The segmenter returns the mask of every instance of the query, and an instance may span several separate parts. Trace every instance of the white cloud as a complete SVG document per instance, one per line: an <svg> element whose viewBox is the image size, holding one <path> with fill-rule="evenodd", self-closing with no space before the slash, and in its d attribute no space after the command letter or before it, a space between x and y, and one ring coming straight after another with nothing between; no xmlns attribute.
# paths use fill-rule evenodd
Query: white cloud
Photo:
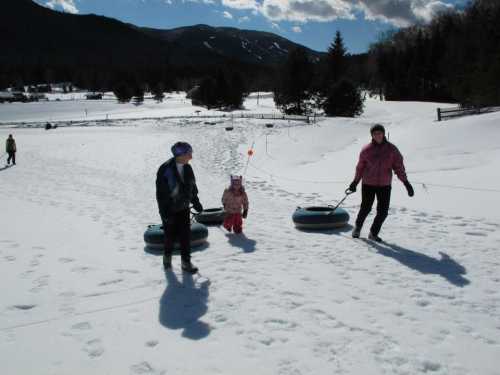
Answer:
<svg viewBox="0 0 500 375"><path fill-rule="evenodd" d="M429 21L437 12L453 8L453 5L437 0L357 0L353 1L358 8L364 12L366 19L373 20L378 20L400 26L408 26L416 22L424 21L425 22Z"/></svg>
<svg viewBox="0 0 500 375"><path fill-rule="evenodd" d="M74 0L49 0L51 1L47 1L45 5L49 8L54 9L61 9L66 12L75 14L79 13L79 11L76 6L74 2Z"/></svg>
<svg viewBox="0 0 500 375"><path fill-rule="evenodd" d="M299 26L294 26L293 28L292 26L292 31L296 33L300 33L302 32L302 28Z"/></svg>
<svg viewBox="0 0 500 375"><path fill-rule="evenodd" d="M243 10L254 9L258 9L259 7L259 3L255 0L221 0L222 5L230 8Z"/></svg>
<svg viewBox="0 0 500 375"><path fill-rule="evenodd" d="M223 17L229 19L233 19L233 15L227 11L224 11L223 13Z"/></svg>
<svg viewBox="0 0 500 375"><path fill-rule="evenodd" d="M271 23L271 28L279 30L281 30L281 29L278 23L272 22Z"/></svg>
<svg viewBox="0 0 500 375"><path fill-rule="evenodd" d="M250 21L250 17L246 16L242 16L244 17L240 17L238 20L239 23L247 22Z"/></svg>
<svg viewBox="0 0 500 375"><path fill-rule="evenodd" d="M253 14L260 14L275 23L282 21L298 22L305 23L310 21L325 22L341 19L355 19L360 12L366 20L375 20L390 23L397 26L405 26L422 21L429 21L433 15L440 11L454 7L445 0L220 0L222 5L229 8L241 10L251 10Z"/></svg>
<svg viewBox="0 0 500 375"><path fill-rule="evenodd" d="M215 1L213 0L182 0L182 3L190 2L193 3L201 3L209 5L214 4L215 4ZM170 1L172 0L167 0L167 2Z"/></svg>
<svg viewBox="0 0 500 375"><path fill-rule="evenodd" d="M274 21L282 21L303 22L314 21L325 22L341 18L344 19L353 19L352 6L342 0L264 0L261 5L260 12L266 17Z"/></svg>

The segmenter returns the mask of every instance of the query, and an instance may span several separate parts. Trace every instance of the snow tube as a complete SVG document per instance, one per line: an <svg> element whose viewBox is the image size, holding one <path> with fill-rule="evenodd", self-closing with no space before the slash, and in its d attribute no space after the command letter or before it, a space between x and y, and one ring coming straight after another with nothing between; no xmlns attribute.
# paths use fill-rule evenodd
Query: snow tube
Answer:
<svg viewBox="0 0 500 375"><path fill-rule="evenodd" d="M163 250L164 248L164 233L162 224L153 224L148 226L148 227L144 234L144 240L148 248L152 249ZM202 224L198 223L191 223L191 248L196 247L201 245L205 243L207 239L208 235L208 230L206 226ZM174 246L177 251L179 247L177 240Z"/></svg>
<svg viewBox="0 0 500 375"><path fill-rule="evenodd" d="M195 215L195 220L199 223L210 225L219 224L219 225L223 223L225 216L225 212L223 208L219 208L212 208L203 210L201 213Z"/></svg>
<svg viewBox="0 0 500 375"><path fill-rule="evenodd" d="M349 215L347 211L342 208L335 209L332 207L327 206L327 207L318 206L316 207L298 207L294 213L292 219L296 227L302 229L324 229L339 228L345 226L349 220Z"/></svg>

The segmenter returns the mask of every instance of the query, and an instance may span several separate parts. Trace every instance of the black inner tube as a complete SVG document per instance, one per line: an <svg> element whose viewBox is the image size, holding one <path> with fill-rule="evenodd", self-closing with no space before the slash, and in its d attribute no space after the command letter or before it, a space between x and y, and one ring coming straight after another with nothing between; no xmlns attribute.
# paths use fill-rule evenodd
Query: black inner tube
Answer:
<svg viewBox="0 0 500 375"><path fill-rule="evenodd" d="M212 213L220 211L222 211L222 208L210 208L212 209L207 209L202 211L202 213Z"/></svg>
<svg viewBox="0 0 500 375"><path fill-rule="evenodd" d="M333 208L329 207L309 207L305 208L306 211L321 212L326 212L333 211Z"/></svg>

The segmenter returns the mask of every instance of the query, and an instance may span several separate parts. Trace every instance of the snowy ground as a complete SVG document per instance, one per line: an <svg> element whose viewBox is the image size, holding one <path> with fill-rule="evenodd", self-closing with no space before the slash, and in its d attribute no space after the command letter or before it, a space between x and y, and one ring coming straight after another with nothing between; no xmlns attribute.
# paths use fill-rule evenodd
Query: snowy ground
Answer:
<svg viewBox="0 0 500 375"><path fill-rule="evenodd" d="M362 119L327 119L316 125L276 122L276 129L266 130L262 121L236 120L234 132L225 132L223 123L206 126L202 120L124 121L121 126L60 128L51 130L0 127L0 140L13 132L19 148L17 166L0 170L0 270L3 285L0 306L0 369L2 374L361 374L405 374L500 375L500 257L498 250L500 244L499 113L434 123L436 104L369 102ZM159 222L154 195L154 178L157 167L168 157L170 144L183 139L194 145L194 167L204 207L217 207L230 173L244 172L247 150L255 143L246 183L251 206L244 237L229 235L219 228L210 227L209 244L192 256L202 273L193 277L181 272L176 257L173 273L163 273L160 255L145 251L142 236L147 224ZM410 200L398 180L394 182L392 208L381 235L388 243L381 245L350 238L350 227L338 231L314 233L296 231L290 217L297 205L330 204L341 198L352 177L359 149L368 141L368 127L377 120L383 123L405 156L409 177L415 184L416 196ZM0 106L0 122L25 121L49 115L53 118L81 116L82 106L69 109L61 102L16 105ZM346 201L352 224L361 197L357 193ZM173 101L159 105L192 113L195 108ZM249 103L249 109L260 113L263 106L272 107L271 98L256 104Z"/></svg>
<svg viewBox="0 0 500 375"><path fill-rule="evenodd" d="M114 121L124 119L140 119L146 117L156 118L177 116L230 115L230 113L207 109L202 107L192 106L190 99L186 99L185 93L166 93L163 103L158 103L149 96L141 105L137 105L132 102L123 104L119 104L112 93L105 93L103 100L85 100L85 93L75 93L73 94L47 94L49 101L43 101L32 103L8 103L0 104L0 124L5 124L25 122L81 121L109 120ZM246 112L251 111L262 113L278 113L274 105L269 93L253 93L246 101Z"/></svg>

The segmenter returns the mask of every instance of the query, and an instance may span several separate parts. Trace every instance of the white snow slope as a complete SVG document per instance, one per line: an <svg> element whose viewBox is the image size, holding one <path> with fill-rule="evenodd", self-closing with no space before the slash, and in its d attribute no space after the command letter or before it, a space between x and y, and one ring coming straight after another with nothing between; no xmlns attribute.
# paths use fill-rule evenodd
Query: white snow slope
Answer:
<svg viewBox="0 0 500 375"><path fill-rule="evenodd" d="M0 270L2 285L0 304L0 374L257 374L261 375L338 374L405 374L500 375L500 253L500 178L497 171L500 152L500 114L491 114L438 123L434 121L436 104L367 101L365 114L359 119L327 119L313 125L277 121L275 129L266 129L262 120L236 120L234 132L225 132L225 124L205 125L202 120L148 121L129 120L118 126L60 128L51 130L0 127L1 142L12 132L18 144L18 166L0 170ZM248 166L246 185L250 200L250 214L244 225L245 236L234 236L217 227L210 227L209 244L192 255L202 274L193 276L181 273L178 256L174 260L174 272L164 274L159 254L145 251L142 235L148 224L158 222L154 183L157 167L169 157L169 147L177 140L189 141L194 147L193 165L204 207L217 207L230 173L244 172L248 150L255 141L255 153ZM414 182L416 197L408 198L400 181L394 180L391 212L381 232L386 244L374 244L364 239L373 216L369 216L360 240L351 239L350 228L316 233L296 231L290 218L297 205L335 204L351 181L360 148L369 141L368 128L376 121L386 125L390 138L404 155L410 181ZM361 198L358 192L344 202L353 224ZM31 104L22 104L18 118L36 117ZM11 121L16 119L11 107L0 105L0 121L7 110ZM54 118L59 117L56 104L51 103Z"/></svg>

